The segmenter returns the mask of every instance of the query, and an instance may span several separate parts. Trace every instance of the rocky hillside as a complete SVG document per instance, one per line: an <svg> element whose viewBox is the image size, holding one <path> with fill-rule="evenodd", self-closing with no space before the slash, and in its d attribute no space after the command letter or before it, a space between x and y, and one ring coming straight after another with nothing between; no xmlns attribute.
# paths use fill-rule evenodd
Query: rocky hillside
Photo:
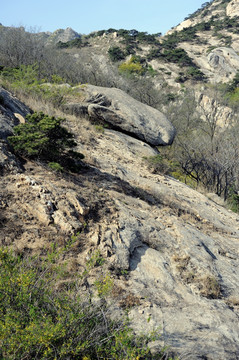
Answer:
<svg viewBox="0 0 239 360"><path fill-rule="evenodd" d="M69 29L30 36L22 30L1 27L0 50L1 67L0 112L0 245L12 248L15 254L45 256L54 249L64 247L74 234L76 240L70 249L60 260L66 267L69 275L56 286L70 286L72 273L79 279L79 293L95 294L95 285L99 279L111 279L111 288L104 300L108 303L113 317L121 317L126 308L135 333L147 333L156 330L160 332L160 339L150 344L152 354L158 354L164 346L169 356L187 360L239 360L239 284L239 215L229 210L225 200L231 194L235 201L239 202L238 110L237 97L239 58L238 53L238 29L239 1L216 0L204 4L199 10L164 36L151 35L133 30L103 30L83 37ZM34 111L42 111L50 115L66 117L65 126L74 136L77 151L85 156L80 168L75 171L59 167L54 170L44 161L18 155L8 141L18 123L26 123L26 116ZM80 280L90 261L93 265L81 284ZM24 53L18 45L24 43ZM208 191L216 191L221 197ZM189 186L175 178L185 181Z"/></svg>
<svg viewBox="0 0 239 360"><path fill-rule="evenodd" d="M186 33L190 38L190 31L192 36L188 43L186 35L185 40L181 45L200 67L203 72L208 76L210 81L215 82L226 82L234 76L238 68L238 59L239 41L237 27L239 12L239 2L227 0L225 1L214 1L205 3L201 9L190 15L179 25L168 32L171 35L176 32L180 34Z"/></svg>
<svg viewBox="0 0 239 360"><path fill-rule="evenodd" d="M83 43L87 40L87 45L79 50L75 49L70 51L75 58L90 58L100 64L102 70L107 69L106 65L109 61L108 50L113 47L118 47L124 51L127 61L132 55L137 56L148 63L157 73L155 83L160 87L165 82L172 86L179 85L184 76L184 81L189 81L190 87L190 80L201 80L199 74L188 72L190 66L195 67L202 72L209 81L213 83L218 82L227 82L235 76L239 65L239 59L238 54L239 47L238 26L239 6L238 2L233 0L229 1L218 0L204 3L201 8L194 13L188 16L185 21L173 28L163 36L153 35L143 35L135 30L122 30L111 29L99 31L82 37ZM173 52L174 48L181 49L187 53ZM70 40L75 39L75 33Z"/></svg>
<svg viewBox="0 0 239 360"><path fill-rule="evenodd" d="M104 113L105 120L117 118L114 112L104 106L111 104L123 118L120 102L116 105L113 92L91 86L86 91L86 101L73 107L75 116L67 115L67 126L75 135L79 150L84 153L87 166L79 173L56 174L40 164L28 161L22 162L14 156L6 141L6 136L10 134L14 125L25 118L28 108L5 90L1 90L1 151L0 155L1 171L0 184L1 214L1 245L9 246L19 253L42 254L54 244L62 245L73 233L81 232L66 260L69 272L82 272L88 259L98 250L106 263L90 272L87 281L90 287L100 274L109 274L114 283L112 295L108 300L114 308L114 314L120 313L122 308L129 308L131 324L137 332L148 332L157 328L161 334L160 341L153 344L152 351L157 352L163 346L169 346L169 354L178 353L182 359L238 359L239 344L238 329L239 290L238 285L239 217L198 192L170 177L150 173L144 159L158 154L146 141L146 136L132 136L132 131L127 131L118 124L117 128L98 131L81 112L75 111L87 103L88 109L100 120ZM128 113L127 121L133 125L134 117L130 112L136 101L128 96L123 111ZM170 126L163 117L162 127L170 133ZM148 120L142 108L141 118ZM162 114L158 113L159 122ZM69 105L65 111L69 112Z"/></svg>
<svg viewBox="0 0 239 360"><path fill-rule="evenodd" d="M80 39L81 37L82 36L75 31L71 28L69 27L65 29L59 29L53 32L54 33L44 32L39 34L45 41L47 45L54 45L58 43L59 42L66 43L75 39Z"/></svg>
<svg viewBox="0 0 239 360"><path fill-rule="evenodd" d="M231 81L236 74L239 64L239 44L238 29L239 3L234 0L215 0L204 3L201 8L186 18L182 23L168 31L163 37L159 34L149 34L135 30L115 29L101 30L85 35L79 34L71 28L59 29L52 33L48 32L33 34L35 39L42 41L42 46L52 47L56 46L69 55L72 61L76 62L79 68L84 64L84 71L92 73L92 81L96 81L95 85L101 85L102 80L96 72L100 72L107 79L110 86L117 82L117 87L122 87L122 80L116 79L118 75L111 68L116 69L122 61L128 63L133 56L133 62L139 64L143 68L120 68L121 74L128 71L132 73L141 74L146 71L146 75L153 76L154 84L157 89L167 86L172 86L176 92L183 84L188 88L204 82L218 83ZM2 38L14 28L1 27Z"/></svg>

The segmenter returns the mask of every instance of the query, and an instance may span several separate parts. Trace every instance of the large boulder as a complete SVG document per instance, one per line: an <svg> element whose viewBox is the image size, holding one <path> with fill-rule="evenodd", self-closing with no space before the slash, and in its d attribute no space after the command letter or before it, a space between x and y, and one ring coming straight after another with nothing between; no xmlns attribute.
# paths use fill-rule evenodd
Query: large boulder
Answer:
<svg viewBox="0 0 239 360"><path fill-rule="evenodd" d="M14 154L13 155L7 141L7 137L13 134L13 127L21 122L25 121L25 116L30 112L29 108L12 95L7 91L1 88L0 89L0 174L7 172L17 172L21 171L21 166Z"/></svg>
<svg viewBox="0 0 239 360"><path fill-rule="evenodd" d="M164 145L170 145L173 141L175 134L175 130L171 123L167 120L166 116L159 111L134 99L123 91L116 88L109 88L87 85L84 90L86 96L83 104L67 104L65 107L65 111L69 111L79 115L87 113L94 121L102 121L110 124L112 128L131 135L153 146Z"/></svg>
<svg viewBox="0 0 239 360"><path fill-rule="evenodd" d="M232 74L235 75L239 66L239 57L237 53L231 48L224 47L220 47L215 49L208 54L208 61L209 65L213 68L213 70L227 77L228 77Z"/></svg>
<svg viewBox="0 0 239 360"><path fill-rule="evenodd" d="M29 112L30 114L30 110L27 106L6 90L2 88L0 88L0 113L3 115L7 116L10 120L13 126L19 123L17 119L16 114L19 114L20 116L25 118L25 117Z"/></svg>

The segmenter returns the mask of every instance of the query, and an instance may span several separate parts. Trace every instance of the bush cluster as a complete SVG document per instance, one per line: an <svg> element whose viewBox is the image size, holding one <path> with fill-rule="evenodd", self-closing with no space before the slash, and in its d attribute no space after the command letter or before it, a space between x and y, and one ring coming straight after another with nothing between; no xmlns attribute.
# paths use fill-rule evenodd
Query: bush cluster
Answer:
<svg viewBox="0 0 239 360"><path fill-rule="evenodd" d="M207 8L209 7L213 0L209 0L211 1L208 1L202 4L201 6L202 7L198 9L193 13L188 15L184 20L191 19L192 19L201 13L202 15L206 10L207 12ZM231 0L227 0L225 1L229 1Z"/></svg>
<svg viewBox="0 0 239 360"><path fill-rule="evenodd" d="M5 248L0 248L0 358L12 360L31 359L83 359L87 360L102 359L114 360L141 359L162 359L163 353L152 355L148 346L149 342L157 339L158 335L154 334L147 336L136 336L129 327L127 320L117 321L111 321L106 302L92 303L90 298L81 298L77 290L77 284L72 283L71 290L57 290L56 284L62 271L61 267L52 266L52 261L32 257L24 258L15 255Z"/></svg>
<svg viewBox="0 0 239 360"><path fill-rule="evenodd" d="M125 44L134 43L136 47L137 42L138 43L141 43L154 44L158 42L157 37L160 35L158 34L149 34L146 32L140 32L134 29L130 30L121 29L117 31L117 35L121 37L123 37L124 41Z"/></svg>
<svg viewBox="0 0 239 360"><path fill-rule="evenodd" d="M60 41L57 43L57 47L60 48L74 48L74 47L78 48L82 47L82 42L81 38L78 38L71 40L67 42L64 42Z"/></svg>
<svg viewBox="0 0 239 360"><path fill-rule="evenodd" d="M114 47L110 47L108 51L108 54L111 60L111 61L115 62L117 61L124 60L126 56L125 52L119 47L115 46Z"/></svg>
<svg viewBox="0 0 239 360"><path fill-rule="evenodd" d="M19 124L14 129L14 135L8 137L8 140L13 147L16 153L24 157L28 158L41 160L45 162L56 163L60 163L60 165L70 170L75 171L79 170L81 164L80 160L85 156L72 150L77 144L74 139L74 137L67 129L61 125L64 119L60 118L51 117L41 112L27 115L25 124ZM50 165L51 168L54 165ZM60 169L59 165L57 169Z"/></svg>
<svg viewBox="0 0 239 360"><path fill-rule="evenodd" d="M139 44L145 43L158 45L158 38L160 34L149 34L146 32L140 32L136 30L135 29L131 30L120 29L120 30L115 31L119 37L123 38L124 39L120 41L125 46L124 50L116 46L109 49L108 53L112 61L119 61L125 59L126 56L131 54L135 54L135 50L139 48ZM103 33L109 33L109 29L108 31L104 31Z"/></svg>
<svg viewBox="0 0 239 360"><path fill-rule="evenodd" d="M199 41L197 34L197 32L202 31L206 31L213 30L213 36L219 37L221 35L217 33L221 30L229 30L234 33L239 33L239 26L238 17L234 17L232 18L227 16L222 19L218 19L216 15L211 17L211 18L208 22L203 21L193 26L190 26L179 31L175 31L171 34L167 36L164 39L162 43L162 47L166 49L174 49L178 44L182 42ZM230 46L231 40L229 36L221 36L225 41L225 46Z"/></svg>
<svg viewBox="0 0 239 360"><path fill-rule="evenodd" d="M234 212L239 213L239 195L238 190L237 192L233 186L232 188L230 188L228 197L227 202L228 205L230 209Z"/></svg>
<svg viewBox="0 0 239 360"><path fill-rule="evenodd" d="M40 69L38 64L34 64L32 65L22 65L16 68L3 68L0 72L2 82L5 87L15 91L20 94L29 95L37 100L40 100L44 102L49 102L55 107L60 107L66 100L80 98L81 94L77 88L73 88L68 86L63 86L61 87L57 85L66 83L66 79L63 77L54 73L49 74L48 78L44 78L39 75Z"/></svg>
<svg viewBox="0 0 239 360"><path fill-rule="evenodd" d="M119 66L119 72L125 74L135 74L142 75L146 72L146 68L142 65L137 57L133 56L132 56L128 62L123 63L120 65Z"/></svg>
<svg viewBox="0 0 239 360"><path fill-rule="evenodd" d="M183 83L188 80L202 81L206 81L206 77L203 72L196 67L192 66L191 66L184 72L180 72L178 77L176 79L177 82L182 83Z"/></svg>

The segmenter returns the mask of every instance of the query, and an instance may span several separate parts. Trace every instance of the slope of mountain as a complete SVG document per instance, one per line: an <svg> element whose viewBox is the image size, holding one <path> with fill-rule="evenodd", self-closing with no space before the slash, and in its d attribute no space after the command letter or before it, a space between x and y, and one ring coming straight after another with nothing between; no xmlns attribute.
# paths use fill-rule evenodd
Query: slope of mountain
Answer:
<svg viewBox="0 0 239 360"><path fill-rule="evenodd" d="M0 95L0 244L11 247L16 253L43 256L55 246L62 246L75 234L79 234L74 245L62 260L69 273L81 277L90 259L99 253L103 260L99 266L92 268L80 292L94 292L96 281L107 276L114 282L104 301L108 301L113 317L121 316L124 309L128 310L131 325L137 333L147 333L157 329L161 335L160 340L150 344L152 353L157 355L162 347L168 347L168 354L172 356L176 354L182 359L199 360L239 360L239 288L238 284L239 248L239 216L226 208L224 201L214 194L201 193L170 176L150 170L149 162L159 159L163 150L155 148L152 136L165 131L169 144L175 135L173 128L167 120L176 117L179 142L185 137L184 124L193 121L183 145L185 151L199 119L192 116L199 110L203 116L203 124L208 124L199 135L209 134L196 150L192 148L191 157L205 148L207 141L214 139L216 127L219 134L217 147L211 142L210 151L219 163L220 147L222 143L223 167L228 166L227 153L231 148L238 152L236 127L232 128L234 137L222 131L236 122L237 112L220 98L211 84L232 81L238 69L238 1L217 0L209 3L163 37L151 36L133 31L104 31L81 38L76 47L71 41L80 37L70 29L41 35L49 51L53 43L58 45L59 57L46 58L55 71L61 55L66 53L65 74L72 70L68 65L76 64L78 73L91 79L93 85L78 86L45 84L35 85L36 98L29 91L24 95L24 81L14 90L24 97L26 104L1 87ZM43 163L20 158L14 153L7 140L16 124L25 122L26 114L32 111L28 108L66 117L65 125L74 135L78 150L85 155L85 166L77 173L68 172L56 173ZM139 103L127 93L145 101L148 105L139 104L137 123L130 120L135 117L132 111ZM154 99L152 90L163 96L159 105ZM151 113L154 118L154 129L149 131ZM124 57L118 61L112 61L112 54ZM193 102L188 96L188 90L194 90ZM58 109L49 104L49 98L59 105ZM135 73L137 81L126 70L130 68ZM164 111L165 116L149 105L153 105ZM62 280L62 286L70 283L71 278ZM157 128L157 118L162 120L161 129ZM238 158L235 154L234 169L238 164ZM42 99L42 90L48 97Z"/></svg>
<svg viewBox="0 0 239 360"><path fill-rule="evenodd" d="M238 285L239 219L237 215L218 205L205 196L170 177L150 173L143 158L153 156L156 152L143 142L114 130L106 129L99 134L87 119L67 116L68 127L74 132L79 150L85 154L88 167L77 175L70 174L63 176L56 175L39 164L25 161L24 168L11 160L13 156L8 146L8 154L1 152L2 173L1 178L1 244L12 247L16 252L36 254L51 248L52 238L58 246L77 231L82 232L74 248L68 255L68 270L80 274L90 256L98 250L106 261L103 267L90 273L88 281L92 285L100 274L109 274L114 281L113 296L108 300L113 306L116 315L122 307L130 307L129 313L131 324L137 332L147 332L158 328L161 334L161 340L154 345L152 351L157 352L163 346L168 345L170 353L176 352L184 359L237 359L239 347L238 328ZM11 119L17 120L7 103L1 109L6 108L1 118L2 129L6 123L11 124ZM19 114L24 117L23 104L17 101ZM2 96L9 99L10 95L2 91Z"/></svg>
<svg viewBox="0 0 239 360"><path fill-rule="evenodd" d="M59 42L61 42L65 43L75 39L80 39L81 37L82 36L75 31L71 28L69 27L65 29L59 29L50 34L46 33L42 33L46 36L46 40L47 44L55 44Z"/></svg>
<svg viewBox="0 0 239 360"><path fill-rule="evenodd" d="M163 46L167 51L174 48L179 48L185 50L187 54L192 60L195 65L205 74L210 82L226 82L234 77L237 71L239 63L239 58L237 53L239 49L239 40L237 27L239 12L239 4L235 1L213 1L204 6L202 9L193 14L186 20L176 27L172 29L164 36L160 38L156 38L156 42L146 43L140 43L139 47L135 49L135 54L147 59L154 69L158 71L163 80L175 86L175 82L182 70L183 63L180 64L180 58L177 60L167 58L164 60L157 51L152 52L152 50L156 50ZM92 45L100 48L102 53L107 50L107 42L112 46L122 46L122 40L121 36L117 37L114 34L105 32L104 34L105 38L102 40L97 36L98 47L95 40L89 40ZM159 84L163 82L159 80ZM126 42L125 37L123 42Z"/></svg>

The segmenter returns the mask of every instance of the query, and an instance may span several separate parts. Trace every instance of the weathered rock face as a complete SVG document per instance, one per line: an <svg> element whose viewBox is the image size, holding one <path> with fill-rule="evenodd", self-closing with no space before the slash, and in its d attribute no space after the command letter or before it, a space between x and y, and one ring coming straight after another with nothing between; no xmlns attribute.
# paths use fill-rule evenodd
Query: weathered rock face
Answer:
<svg viewBox="0 0 239 360"><path fill-rule="evenodd" d="M238 69L239 37L232 24L232 27L226 26L217 31L214 31L214 26L206 30L198 30L194 39L188 41L180 42L179 46L183 48L206 76L209 82L213 83L217 83L221 82L226 83L233 79ZM215 21L223 24L223 22L228 20L228 17L234 18L239 16L239 1L235 0L227 1L219 0L205 2L202 6L202 8L197 10L194 14L189 15L189 19L185 20L181 23L172 29L167 34L172 34L177 31L205 23L211 24ZM179 73L179 69L174 70L171 63L170 68L166 70L171 72L171 78L173 77L175 82L174 72ZM209 49L213 48L214 50L208 54ZM170 81L171 79L167 79L167 82L173 85ZM230 50L219 51L225 48ZM159 60L158 63L158 67L161 67Z"/></svg>
<svg viewBox="0 0 239 360"><path fill-rule="evenodd" d="M228 306L238 295L237 275L238 267L238 230L232 234L227 224L214 223L215 219L225 222L224 211L219 215L214 215L220 208L213 205L205 198L194 194L188 188L188 212L178 217L177 203L171 203L170 209L162 205L162 183L157 186L154 182L150 184L158 192L158 203L147 205L144 201L133 199L124 195L112 194L116 201L119 216L116 223L109 224L101 232L101 238L98 245L109 252L115 249L111 259L115 257L114 264L123 271L128 270L130 274L129 279L130 290L134 296L140 296L140 306L133 309L130 313L134 326L139 332L159 327L162 333L161 344L167 344L177 349L183 358L190 359L221 359L226 358L233 359L238 350L238 330L236 324L239 315ZM181 212L185 207L185 200L181 198L182 204ZM194 225L192 219L195 215L195 221ZM212 216L208 217L210 211Z"/></svg>
<svg viewBox="0 0 239 360"><path fill-rule="evenodd" d="M59 29L49 34L50 33L46 33L44 34L48 36L47 41L48 44L55 43L55 44L60 41L64 43L78 38L81 38L80 34L79 34L71 28L69 27L65 29Z"/></svg>
<svg viewBox="0 0 239 360"><path fill-rule="evenodd" d="M17 159L11 152L8 145L7 141L7 137L13 134L13 127L20 122L19 117L23 123L25 117L30 111L28 107L26 106L16 98L12 96L9 92L1 88L0 89L0 101L1 99L0 108L0 172L9 171L13 172L20 171L21 167L20 163Z"/></svg>
<svg viewBox="0 0 239 360"><path fill-rule="evenodd" d="M1 88L0 89L0 97L1 101L0 106L0 110L1 114L7 116L9 120L7 122L9 123L9 121L11 122L12 126L18 124L19 122L15 115L15 114L19 114L20 115L24 118L29 112L30 114L30 109L24 104L11 94L7 91ZM1 126L6 126L5 120L4 122L2 122ZM1 138L3 134L1 132Z"/></svg>
<svg viewBox="0 0 239 360"><path fill-rule="evenodd" d="M130 134L147 143L154 146L161 145L168 145L172 143L175 135L175 130L172 125L162 113L155 109L139 102L128 95L122 90L114 88L107 88L88 85L83 89L86 95L85 104L68 104L64 107L66 111L72 110L77 115L87 113L94 121L102 121L110 124L114 128Z"/></svg>
<svg viewBox="0 0 239 360"><path fill-rule="evenodd" d="M149 174L145 168L141 158L132 153L129 146L123 150L116 137L112 138L109 130L97 138L97 143L90 149L92 162L105 174L110 174L121 181L119 190L112 177L111 184L105 178L100 187L101 192L114 201L114 206L109 206L108 216L90 236L95 245L108 259L111 268L117 269L118 273L128 272L127 281L128 290L136 305L129 312L136 331L149 331L159 326L162 336L159 345L168 345L185 359L237 359L239 348L238 325L238 316L239 290L237 276L238 271L239 235L239 217L213 201L175 180L167 177Z"/></svg>
<svg viewBox="0 0 239 360"><path fill-rule="evenodd" d="M165 345L170 347L169 351L178 353L182 359L198 360L206 359L210 360L238 359L239 345L238 319L239 315L239 288L238 284L239 250L239 217L205 196L170 177L149 173L144 158L156 155L156 151L144 142L113 130L107 130L100 134L96 132L89 134L92 128L86 118L81 121L67 122L76 135L76 141L91 167L83 173L76 175L68 174L62 177L32 163L25 164L25 174L0 176L0 242L20 251L37 252L50 248L52 242L64 244L71 234L81 229L81 233L73 251L67 255L69 262L74 261L77 271L83 271L86 259L95 251L100 251L105 258L105 269L97 268L97 272L104 271L110 273L115 285L114 293L120 293L113 300L116 312L130 300L130 309L129 316L136 331L148 332L158 328L162 335L159 343L155 344L154 351ZM91 283L95 280L92 275Z"/></svg>
<svg viewBox="0 0 239 360"><path fill-rule="evenodd" d="M217 48L210 52L208 56L208 62L211 67L222 76L223 73L225 77L229 77L232 73L233 74L235 75L239 66L239 57L235 51L231 48L220 47L222 48Z"/></svg>
<svg viewBox="0 0 239 360"><path fill-rule="evenodd" d="M227 16L231 17L238 16L239 14L239 1L237 0L233 0L227 5L226 12Z"/></svg>
<svg viewBox="0 0 239 360"><path fill-rule="evenodd" d="M196 96L198 104L198 110L201 111L202 120L208 121L208 119L213 119L214 123L218 126L222 128L226 128L224 127L230 124L230 123L233 119L233 110L227 106L223 106L214 98L201 93L197 93Z"/></svg>
<svg viewBox="0 0 239 360"><path fill-rule="evenodd" d="M6 172L12 172L10 173L19 172L22 170L22 167L19 161L11 151L8 145L5 141L0 139L0 174L2 174Z"/></svg>

